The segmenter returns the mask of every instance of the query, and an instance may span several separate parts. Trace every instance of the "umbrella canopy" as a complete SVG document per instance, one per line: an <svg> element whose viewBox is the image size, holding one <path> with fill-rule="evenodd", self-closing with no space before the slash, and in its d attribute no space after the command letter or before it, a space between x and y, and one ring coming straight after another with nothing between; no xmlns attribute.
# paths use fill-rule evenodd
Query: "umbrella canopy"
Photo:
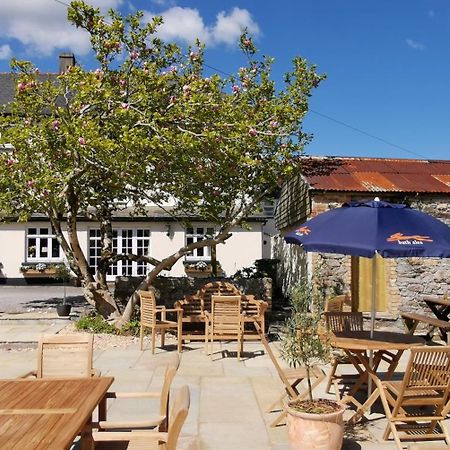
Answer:
<svg viewBox="0 0 450 450"><path fill-rule="evenodd" d="M420 211L412 209L403 204L396 204L380 201L376 199L374 201L345 203L342 207L327 211L302 224L294 231L285 236L286 242L301 245L307 251L334 253L372 258L377 253L386 258L411 257L435 257L446 258L450 257L450 227L437 219Z"/></svg>

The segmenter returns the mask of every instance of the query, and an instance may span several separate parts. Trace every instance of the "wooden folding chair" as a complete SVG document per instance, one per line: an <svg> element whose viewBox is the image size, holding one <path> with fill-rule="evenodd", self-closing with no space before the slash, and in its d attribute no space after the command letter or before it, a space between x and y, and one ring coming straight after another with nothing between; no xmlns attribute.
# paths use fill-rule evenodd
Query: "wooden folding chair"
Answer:
<svg viewBox="0 0 450 450"><path fill-rule="evenodd" d="M94 432L93 435L96 450L126 450L124 449L135 450L140 449L144 450L161 449L161 443L166 450L176 450L178 438L181 430L189 411L190 401L190 395L188 386L184 385L178 390L171 408L169 426L167 432L161 432L145 430L139 431L104 431Z"/></svg>
<svg viewBox="0 0 450 450"><path fill-rule="evenodd" d="M208 323L205 346L207 349L209 340L211 347L211 355L212 357L214 339L226 340L237 339L238 345L237 357L240 361L240 356L243 351L243 322L241 312L241 295L228 295L224 296L216 295L212 295L212 302L211 315L207 314L208 319Z"/></svg>
<svg viewBox="0 0 450 450"><path fill-rule="evenodd" d="M300 391L302 381L307 380L307 373L305 367L295 368L282 368L279 364L266 338L264 333L259 324L255 323L255 327L260 337L262 343L273 364L277 371L279 377L283 384L285 389L281 396L275 400L267 410L268 413L273 412L277 407L277 410L282 409L282 403L284 398L288 397L292 400L304 400L308 395L308 390L306 387ZM313 367L310 374L312 382L312 389L316 388L326 377L325 372L319 367ZM269 426L274 427L281 423L286 416L286 412L282 411Z"/></svg>
<svg viewBox="0 0 450 450"><path fill-rule="evenodd" d="M169 329L177 329L177 346L178 352L181 352L182 342L182 309L180 308L168 309L163 306L157 306L154 292L150 291L139 291L141 308L140 329L140 349L143 350L143 337L145 328L151 328L151 344L152 354L155 354L156 332L159 330L161 334L161 346L163 347L165 343L165 332ZM177 312L177 321L170 321L166 319L166 312ZM156 317L160 315L160 320Z"/></svg>
<svg viewBox="0 0 450 450"><path fill-rule="evenodd" d="M361 312L353 312L332 311L324 313L327 329L332 332L359 331L363 331L363 316ZM332 382L335 387L335 393L338 400L340 400L339 388L337 384L339 379L345 379L349 380L355 378L352 375L348 376L336 375L338 365L343 364L350 364L350 362L345 354L338 350L332 353L334 353L331 364L331 368L326 385L325 392L329 393ZM360 375L363 371L362 368L358 371Z"/></svg>
<svg viewBox="0 0 450 450"><path fill-rule="evenodd" d="M128 429L141 429L158 427L158 430L164 432L168 430L169 410L169 401L171 385L180 363L180 359L177 354L173 359L170 365L167 366L165 373L164 382L161 391L154 392L150 391L132 392L108 392L105 400L99 405L99 419L98 426L99 430ZM152 417L146 420L134 421L110 421L106 420L106 400L111 398L116 399L150 399L159 398L159 414Z"/></svg>
<svg viewBox="0 0 450 450"><path fill-rule="evenodd" d="M450 436L444 424L444 420L448 411L446 407L450 397L450 345L440 347L422 347L412 348L410 357L402 381L382 381L375 377L376 386L379 392L388 422L383 438L387 440L392 432L398 450L402 449L402 440L433 440L442 439L450 446Z"/></svg>
<svg viewBox="0 0 450 450"><path fill-rule="evenodd" d="M342 312L344 304L346 297L345 295L340 295L327 299L325 303L325 311L328 312Z"/></svg>
<svg viewBox="0 0 450 450"><path fill-rule="evenodd" d="M93 335L86 333L79 333L67 335L42 335L39 341L37 355L38 359L36 371L32 371L22 376L24 378L31 376L38 378L56 378L79 377L81 378L95 376L100 376L100 371L93 369Z"/></svg>

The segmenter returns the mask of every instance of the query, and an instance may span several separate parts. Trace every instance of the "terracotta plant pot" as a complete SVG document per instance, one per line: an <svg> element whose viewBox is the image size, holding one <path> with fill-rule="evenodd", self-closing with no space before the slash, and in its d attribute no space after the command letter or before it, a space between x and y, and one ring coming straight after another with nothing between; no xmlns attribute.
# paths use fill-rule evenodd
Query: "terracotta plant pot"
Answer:
<svg viewBox="0 0 450 450"><path fill-rule="evenodd" d="M323 414L315 414L298 411L286 405L287 417L288 435L292 450L339 450L342 448L344 427L343 422L343 414L346 408L346 405L338 405L342 406L335 412Z"/></svg>

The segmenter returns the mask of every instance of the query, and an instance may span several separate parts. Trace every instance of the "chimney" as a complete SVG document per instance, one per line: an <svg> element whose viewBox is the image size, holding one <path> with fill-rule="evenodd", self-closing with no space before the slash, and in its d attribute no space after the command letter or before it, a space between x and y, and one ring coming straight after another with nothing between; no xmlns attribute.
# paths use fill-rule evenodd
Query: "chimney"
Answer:
<svg viewBox="0 0 450 450"><path fill-rule="evenodd" d="M69 67L73 66L77 63L76 62L74 54L70 53L64 53L59 55L59 73L62 73L66 71Z"/></svg>

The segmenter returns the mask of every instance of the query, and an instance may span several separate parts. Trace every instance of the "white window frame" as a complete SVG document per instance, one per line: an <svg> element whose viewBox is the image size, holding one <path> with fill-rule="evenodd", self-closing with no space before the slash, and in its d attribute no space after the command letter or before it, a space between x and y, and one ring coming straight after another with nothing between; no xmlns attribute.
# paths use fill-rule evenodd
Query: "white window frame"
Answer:
<svg viewBox="0 0 450 450"><path fill-rule="evenodd" d="M56 237L53 233L50 225L39 225L31 227L27 227L26 232L25 259L26 262L62 262L63 260L62 250L57 241ZM53 256L53 244L55 241L58 245L58 256ZM47 250L47 256L41 256L44 248ZM31 246L35 248L34 255L31 254L30 250ZM31 230L37 230L34 234L30 233ZM47 233L42 233L40 232L45 229ZM34 244L32 244L32 240L35 240Z"/></svg>
<svg viewBox="0 0 450 450"><path fill-rule="evenodd" d="M113 228L113 249L119 254L124 253L143 254L144 249L147 249L146 255L150 255L151 235L150 227L142 228ZM116 276L145 276L151 266L149 264L133 261L120 260L115 264L111 265L107 274L107 281L114 281ZM100 230L97 228L90 228L88 231L88 250L87 252L90 266L96 270L98 261L100 257ZM92 246L92 242L99 245Z"/></svg>
<svg viewBox="0 0 450 450"><path fill-rule="evenodd" d="M200 223L194 223L185 229L185 244L188 245L189 243L201 241L201 240L205 239L205 235L210 235L208 231L212 230L212 235L215 235L215 229L213 225L206 224ZM211 261L211 248L207 246L199 249L194 249L191 253L186 255L185 258L186 261ZM199 231L201 228L202 232Z"/></svg>

